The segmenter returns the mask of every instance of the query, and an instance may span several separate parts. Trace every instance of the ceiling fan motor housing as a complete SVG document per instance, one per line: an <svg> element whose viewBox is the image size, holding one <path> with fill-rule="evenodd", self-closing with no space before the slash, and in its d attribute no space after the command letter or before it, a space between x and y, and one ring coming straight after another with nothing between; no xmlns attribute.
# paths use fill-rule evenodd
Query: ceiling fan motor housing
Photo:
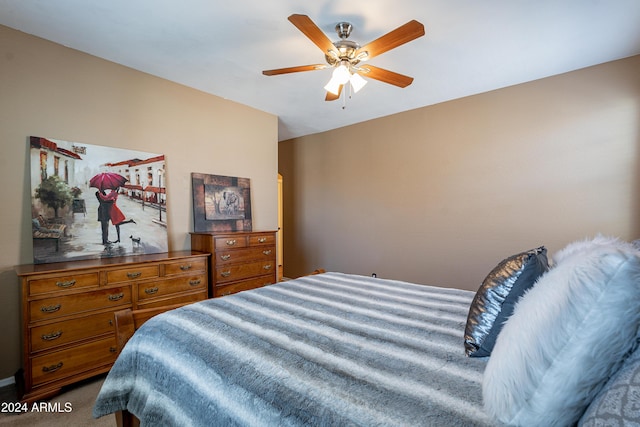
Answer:
<svg viewBox="0 0 640 427"><path fill-rule="evenodd" d="M343 61L348 61L351 66L355 66L362 59L360 54L357 58L356 53L360 46L358 43L346 39L350 36L353 26L347 22L339 22L335 27L336 32L340 38L340 40L333 43L336 48L337 52L330 51L325 54L325 58L328 64L332 66L337 66Z"/></svg>

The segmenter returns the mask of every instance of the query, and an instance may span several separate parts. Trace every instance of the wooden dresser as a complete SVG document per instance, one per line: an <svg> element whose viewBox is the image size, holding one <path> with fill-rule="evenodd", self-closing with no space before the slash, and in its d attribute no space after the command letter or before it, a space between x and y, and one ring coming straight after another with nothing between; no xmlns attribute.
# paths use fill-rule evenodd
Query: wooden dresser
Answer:
<svg viewBox="0 0 640 427"><path fill-rule="evenodd" d="M225 232L191 233L191 249L206 252L212 253L210 268L210 296L217 297L276 283L277 266L276 255L276 231L255 231L251 232Z"/></svg>
<svg viewBox="0 0 640 427"><path fill-rule="evenodd" d="M189 251L45 264L22 265L15 268L21 281L22 295L23 369L16 376L20 397L24 403L50 397L58 393L61 387L109 370L116 357L116 342L114 324L114 311L126 308L145 308L199 301L208 298L208 254Z"/></svg>

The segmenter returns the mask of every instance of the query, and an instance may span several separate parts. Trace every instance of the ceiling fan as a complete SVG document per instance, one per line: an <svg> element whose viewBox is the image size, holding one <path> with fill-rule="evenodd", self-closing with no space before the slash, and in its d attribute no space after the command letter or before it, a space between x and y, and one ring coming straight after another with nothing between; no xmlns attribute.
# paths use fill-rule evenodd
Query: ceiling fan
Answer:
<svg viewBox="0 0 640 427"><path fill-rule="evenodd" d="M335 28L340 40L333 43L307 15L293 14L287 19L324 52L326 64L316 64L268 70L261 72L267 76L316 70L334 67L332 78L324 88L327 92L325 100L330 101L338 99L345 85L349 82L355 93L367 83L363 76L403 88L411 84L414 78L370 65L360 63L423 36L425 32L423 24L413 20L361 47L358 43L348 39L352 30L352 25L347 22L339 22Z"/></svg>

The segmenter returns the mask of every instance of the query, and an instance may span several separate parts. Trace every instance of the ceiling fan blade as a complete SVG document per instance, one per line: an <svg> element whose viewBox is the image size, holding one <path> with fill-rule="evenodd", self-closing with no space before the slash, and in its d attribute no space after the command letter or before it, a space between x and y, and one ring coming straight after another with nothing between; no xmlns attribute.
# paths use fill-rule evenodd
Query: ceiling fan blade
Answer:
<svg viewBox="0 0 640 427"><path fill-rule="evenodd" d="M415 80L411 77L397 73L384 69L367 64L359 67L357 73L363 76L403 88L411 84Z"/></svg>
<svg viewBox="0 0 640 427"><path fill-rule="evenodd" d="M310 71L322 69L328 66L325 64L316 64L312 65L298 66L276 69L270 70L266 70L262 71L262 74L269 76L284 74L299 72Z"/></svg>
<svg viewBox="0 0 640 427"><path fill-rule="evenodd" d="M423 24L415 20L412 20L360 48L356 53L356 57L360 52L368 52L367 59L370 59L381 54L411 41L426 34Z"/></svg>
<svg viewBox="0 0 640 427"><path fill-rule="evenodd" d="M293 14L287 19L304 34L326 54L330 51L335 51L336 49L334 45L321 29L306 15Z"/></svg>
<svg viewBox="0 0 640 427"><path fill-rule="evenodd" d="M326 94L325 101L333 101L339 99L344 85L340 85L339 88L338 93L337 95L331 92L327 91Z"/></svg>

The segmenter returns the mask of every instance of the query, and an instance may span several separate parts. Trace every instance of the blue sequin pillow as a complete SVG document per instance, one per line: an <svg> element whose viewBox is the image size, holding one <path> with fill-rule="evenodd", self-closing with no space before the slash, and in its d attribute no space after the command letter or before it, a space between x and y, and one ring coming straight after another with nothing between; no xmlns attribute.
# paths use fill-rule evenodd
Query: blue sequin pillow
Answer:
<svg viewBox="0 0 640 427"><path fill-rule="evenodd" d="M513 312L515 304L525 291L531 287L541 275L548 270L547 249L542 246L537 248L514 255L500 262L487 276L478 290L474 298L469 311L465 331L464 343L467 356L476 357L484 357L490 355L502 326Z"/></svg>

